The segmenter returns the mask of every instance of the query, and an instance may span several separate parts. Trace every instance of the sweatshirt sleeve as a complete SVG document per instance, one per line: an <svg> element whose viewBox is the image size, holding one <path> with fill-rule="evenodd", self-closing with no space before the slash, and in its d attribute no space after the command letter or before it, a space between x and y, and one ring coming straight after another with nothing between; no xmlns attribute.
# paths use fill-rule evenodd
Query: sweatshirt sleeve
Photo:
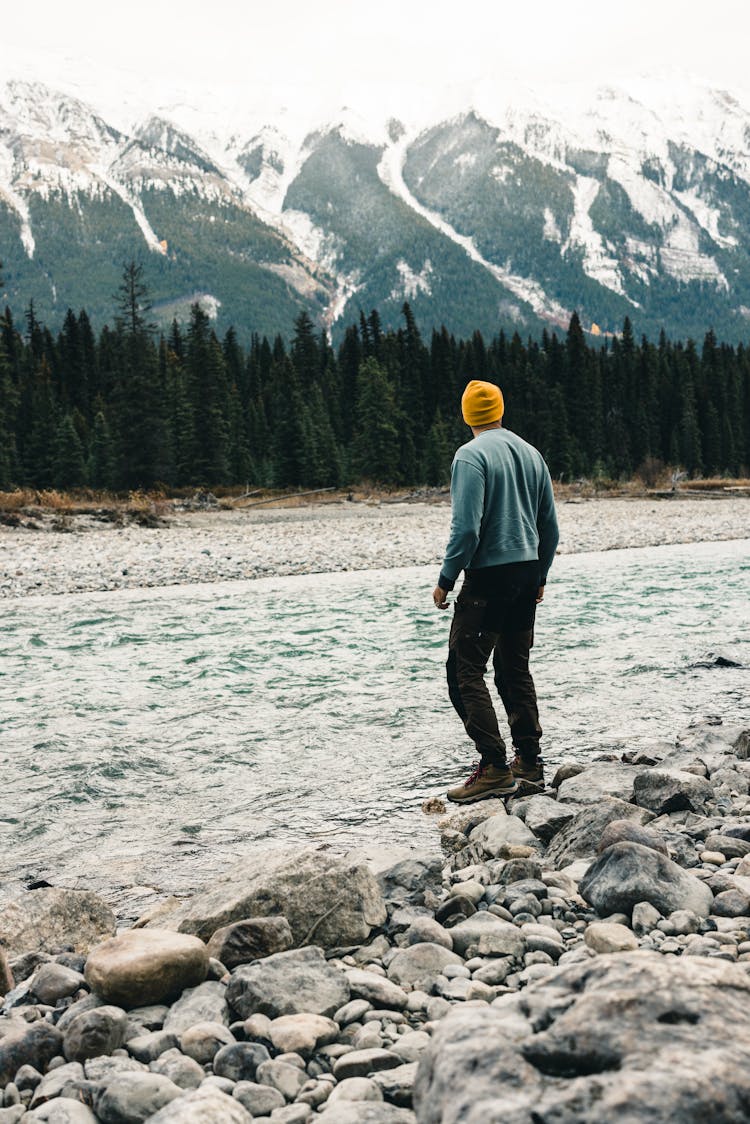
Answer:
<svg viewBox="0 0 750 1124"><path fill-rule="evenodd" d="M546 464L544 464L540 498L537 516L537 529L539 536L539 542L538 555L540 564L541 580L542 585L546 584L547 575L554 558L559 539L559 532L554 497L550 475Z"/></svg>
<svg viewBox="0 0 750 1124"><path fill-rule="evenodd" d="M452 590L461 571L469 566L478 546L484 509L485 481L481 468L461 459L455 459L452 466L451 485L452 517L450 535L438 583L442 589Z"/></svg>

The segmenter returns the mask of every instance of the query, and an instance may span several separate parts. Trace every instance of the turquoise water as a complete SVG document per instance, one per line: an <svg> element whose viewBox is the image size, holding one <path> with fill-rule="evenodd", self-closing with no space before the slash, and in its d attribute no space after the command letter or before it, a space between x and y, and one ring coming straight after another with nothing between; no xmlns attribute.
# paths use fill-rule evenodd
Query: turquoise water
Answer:
<svg viewBox="0 0 750 1124"><path fill-rule="evenodd" d="M432 607L433 571L421 568L16 600L1 607L0 625L0 878L38 879L105 890L126 887L130 895L190 889L244 856L257 857L270 843L327 842L337 849L376 842L435 846L435 823L419 811L421 802L467 774L473 755L444 687L444 663L450 615ZM750 667L750 541L618 551L558 557L539 617L533 658L548 763L669 739L693 718L713 714L750 722L747 669L693 666L712 652L722 652Z"/></svg>

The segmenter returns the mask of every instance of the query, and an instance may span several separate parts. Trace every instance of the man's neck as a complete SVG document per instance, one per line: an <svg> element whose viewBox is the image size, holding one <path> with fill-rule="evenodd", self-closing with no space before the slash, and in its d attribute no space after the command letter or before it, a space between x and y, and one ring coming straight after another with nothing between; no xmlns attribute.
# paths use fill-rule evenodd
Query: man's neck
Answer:
<svg viewBox="0 0 750 1124"><path fill-rule="evenodd" d="M479 427L470 426L473 436L475 437L484 432L490 430L503 428L501 420L487 425Z"/></svg>

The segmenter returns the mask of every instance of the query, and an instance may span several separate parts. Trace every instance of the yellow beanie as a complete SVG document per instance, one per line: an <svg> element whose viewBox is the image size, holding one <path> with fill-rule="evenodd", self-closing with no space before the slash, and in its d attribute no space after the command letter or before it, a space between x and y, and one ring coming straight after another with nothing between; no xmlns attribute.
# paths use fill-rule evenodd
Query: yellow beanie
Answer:
<svg viewBox="0 0 750 1124"><path fill-rule="evenodd" d="M495 384L476 380L471 380L468 384L463 394L461 402L463 417L467 425L478 428L496 422L502 418L504 411L504 400L501 390Z"/></svg>

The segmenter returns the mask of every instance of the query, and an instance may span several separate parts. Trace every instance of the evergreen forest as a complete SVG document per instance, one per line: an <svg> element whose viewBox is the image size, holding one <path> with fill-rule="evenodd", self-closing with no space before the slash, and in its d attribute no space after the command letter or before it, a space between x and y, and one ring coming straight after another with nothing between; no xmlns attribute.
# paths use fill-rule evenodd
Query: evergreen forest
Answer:
<svg viewBox="0 0 750 1124"><path fill-rule="evenodd" d="M7 307L0 318L0 487L117 490L244 485L279 488L324 488L369 481L385 485L441 485L448 481L453 450L471 436L460 415L460 395L470 378L491 380L502 387L506 404L504 424L540 449L556 479L626 477L654 460L682 469L690 475L747 475L750 462L750 349L720 343L710 330L701 343L637 340L627 319L619 336L589 345L575 313L565 333L545 332L538 341L504 334L457 339L445 327L423 339L407 303L398 330L383 330L376 310L348 326L336 350L304 311L296 318L290 340L253 336L244 349L232 327L219 339L206 312L194 304L188 323L159 334L150 321L148 295L139 265L129 263L115 298L113 324L95 334L86 311L69 312L56 336L39 321L32 302L18 322Z"/></svg>

